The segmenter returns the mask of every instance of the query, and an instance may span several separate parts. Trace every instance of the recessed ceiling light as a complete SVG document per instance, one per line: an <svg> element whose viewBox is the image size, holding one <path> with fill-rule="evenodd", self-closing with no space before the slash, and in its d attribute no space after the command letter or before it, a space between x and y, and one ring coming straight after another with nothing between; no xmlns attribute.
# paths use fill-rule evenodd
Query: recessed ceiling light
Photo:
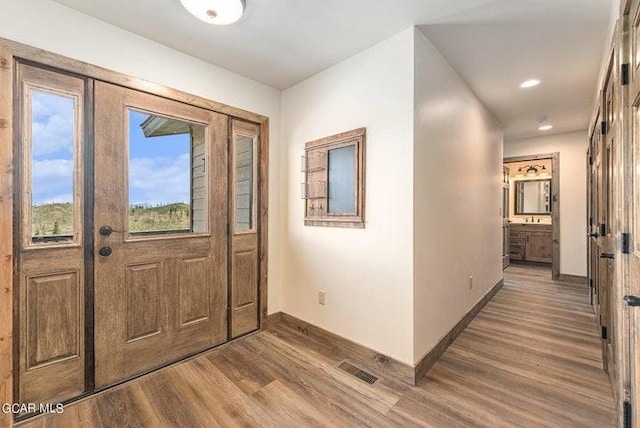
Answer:
<svg viewBox="0 0 640 428"><path fill-rule="evenodd" d="M551 125L543 125L538 128L538 130L543 131L547 131L553 128L553 126Z"/></svg>
<svg viewBox="0 0 640 428"><path fill-rule="evenodd" d="M541 81L538 79L531 79L526 81L520 84L521 89L522 88L530 88L539 85Z"/></svg>
<svg viewBox="0 0 640 428"><path fill-rule="evenodd" d="M245 7L245 0L180 0L185 9L193 15L201 20L210 24L221 25L228 25L236 22L242 17Z"/></svg>

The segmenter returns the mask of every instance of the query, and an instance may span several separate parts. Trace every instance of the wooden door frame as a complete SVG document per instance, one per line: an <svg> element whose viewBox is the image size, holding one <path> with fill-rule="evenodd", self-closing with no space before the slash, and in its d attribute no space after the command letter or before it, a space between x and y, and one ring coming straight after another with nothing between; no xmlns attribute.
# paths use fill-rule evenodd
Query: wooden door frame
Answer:
<svg viewBox="0 0 640 428"><path fill-rule="evenodd" d="M13 100L16 65L18 61L30 62L49 69L70 73L181 102L258 124L261 130L260 149L261 155L258 168L259 180L258 210L259 232L258 240L259 260L259 328L264 328L267 314L268 242L268 190L269 118L265 116L234 107L134 77L6 39L0 37L0 403L12 403L16 401L14 394L14 364L18 350L14 343L14 313L15 307L14 274L15 255L14 251L13 174L13 154L15 125ZM0 412L0 426L11 426L15 420L12 414Z"/></svg>
<svg viewBox="0 0 640 428"><path fill-rule="evenodd" d="M557 280L561 280L560 267L560 198L559 179L560 170L559 159L560 155L558 151L553 153L507 157L503 159L503 164L507 163L527 161L536 161L546 159L551 159L552 163L551 186L552 214L551 212L552 224L552 279Z"/></svg>

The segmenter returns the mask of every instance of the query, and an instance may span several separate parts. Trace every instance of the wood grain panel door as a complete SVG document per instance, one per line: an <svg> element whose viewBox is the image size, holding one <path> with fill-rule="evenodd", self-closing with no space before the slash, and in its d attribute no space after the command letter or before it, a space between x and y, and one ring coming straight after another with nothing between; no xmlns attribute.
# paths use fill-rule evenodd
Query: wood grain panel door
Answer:
<svg viewBox="0 0 640 428"><path fill-rule="evenodd" d="M231 124L230 155L231 178L229 193L231 197L230 205L231 231L230 270L231 274L230 289L230 337L234 338L259 328L259 296L258 292L259 270L258 241L259 233L258 184L259 180L258 171L260 127L254 124L234 119Z"/></svg>
<svg viewBox="0 0 640 428"><path fill-rule="evenodd" d="M608 220L609 192L609 183L607 179L607 155L611 153L606 150L606 139L603 138L600 150L596 158L594 166L596 178L594 182L597 186L596 193L598 211L597 213L598 235L595 241L594 256L594 262L596 266L597 308L596 312L602 335L602 349L603 367L605 371L609 370L608 346L611 329L610 314L610 295L613 260L608 257L611 253L609 246L610 228Z"/></svg>
<svg viewBox="0 0 640 428"><path fill-rule="evenodd" d="M226 116L171 100L100 82L95 83L95 249L95 385L99 389L221 343L227 340L227 145L228 120Z"/></svg>
<svg viewBox="0 0 640 428"><path fill-rule="evenodd" d="M19 123L15 157L15 203L17 267L15 281L19 301L17 327L18 339L17 402L26 403L58 402L80 394L85 390L85 357L84 254L85 244L83 232L84 216L83 190L84 114L86 83L84 79L20 64L17 70L18 79L16 111Z"/></svg>
<svg viewBox="0 0 640 428"><path fill-rule="evenodd" d="M509 205L510 183L510 168L503 164L503 181L502 186L503 204L502 209L503 225L502 229L503 229L503 269L510 265L510 250L509 245L510 241L509 228L510 230L509 221Z"/></svg>
<svg viewBox="0 0 640 428"><path fill-rule="evenodd" d="M597 302L597 279L599 258L597 240L599 233L599 228L597 221L598 205L597 190L598 186L596 170L594 163L597 154L600 147L601 131L601 116L598 114L594 123L591 136L587 159L587 243L587 255L588 275L590 294L590 302L596 311L598 309Z"/></svg>
<svg viewBox="0 0 640 428"><path fill-rule="evenodd" d="M614 108L616 104L614 85L617 76L615 72L613 56L610 66L602 99L604 103L603 114L603 134L595 163L595 169L598 186L596 190L598 202L598 208L597 219L599 231L597 242L598 268L597 285L598 291L599 320L602 336L602 346L603 368L612 375L613 371L610 366L614 365L613 352L613 345L614 341L612 337L615 332L613 328L612 317L612 288L615 281L615 239L612 220L614 196L613 192L614 156L614 148L617 123Z"/></svg>
<svg viewBox="0 0 640 428"><path fill-rule="evenodd" d="M630 154L631 164L629 168L628 183L631 213L630 219L631 245L629 257L627 300L640 297L640 1L634 0L631 7L630 18L631 72L629 95L631 122L630 140L631 146ZM631 426L640 427L640 306L627 305L628 317L628 338L629 348L628 352L629 372L629 401L635 405L631 413Z"/></svg>

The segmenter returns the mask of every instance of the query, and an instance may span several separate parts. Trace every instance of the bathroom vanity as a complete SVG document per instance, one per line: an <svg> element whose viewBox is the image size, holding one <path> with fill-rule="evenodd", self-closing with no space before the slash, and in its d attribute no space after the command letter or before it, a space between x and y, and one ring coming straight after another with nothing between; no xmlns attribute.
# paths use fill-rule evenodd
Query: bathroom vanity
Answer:
<svg viewBox="0 0 640 428"><path fill-rule="evenodd" d="M552 263L552 225L539 223L511 223L509 236L510 252L510 260L515 261L524 261Z"/></svg>

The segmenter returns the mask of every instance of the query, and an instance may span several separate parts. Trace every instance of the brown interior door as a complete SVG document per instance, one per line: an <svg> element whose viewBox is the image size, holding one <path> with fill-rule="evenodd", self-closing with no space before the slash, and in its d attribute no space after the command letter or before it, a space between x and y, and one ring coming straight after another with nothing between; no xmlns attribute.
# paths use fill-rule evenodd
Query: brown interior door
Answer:
<svg viewBox="0 0 640 428"><path fill-rule="evenodd" d="M502 206L503 222L503 269L510 265L509 231L509 203L510 181L510 171L508 166L504 165L503 168L503 208Z"/></svg>
<svg viewBox="0 0 640 428"><path fill-rule="evenodd" d="M15 401L23 403L58 402L78 395L85 390L85 252L83 187L84 117L86 83L83 79L20 64L18 68L17 113L20 123L15 153L15 181L16 257L17 265L15 283L19 302L17 326L18 348L17 393Z"/></svg>
<svg viewBox="0 0 640 428"><path fill-rule="evenodd" d="M231 273L230 296L230 337L234 338L259 328L259 312L258 275L259 270L258 245L259 218L258 195L258 170L260 127L254 124L234 119L231 124L230 154L231 178L229 193L231 197L230 205L231 233L230 268Z"/></svg>
<svg viewBox="0 0 640 428"><path fill-rule="evenodd" d="M600 150L595 160L594 167L596 191L596 196L598 235L594 240L593 259L596 267L595 272L595 279L597 290L596 309L596 313L602 334L602 348L603 368L608 372L607 344L610 333L610 297L612 259L608 258L611 254L609 251L608 244L610 232L607 218L608 194L608 184L606 181L606 143L604 138L603 138Z"/></svg>
<svg viewBox="0 0 640 428"><path fill-rule="evenodd" d="M589 285L590 304L596 307L597 299L596 274L598 261L596 256L598 227L596 219L597 215L596 196L596 176L594 163L594 159L597 152L601 135L600 114L598 113L591 134L590 142L586 160L587 180L587 269Z"/></svg>
<svg viewBox="0 0 640 428"><path fill-rule="evenodd" d="M633 107L633 127L632 144L634 156L631 181L633 199L630 205L632 213L631 227L632 233L629 261L629 273L627 294L625 298L636 304L640 303L640 256L640 97ZM626 310L629 310L628 325L629 356L627 360L629 364L629 391L631 403L640 403L640 306L632 306L628 304ZM631 426L640 426L640 413L634 408L632 415L633 421Z"/></svg>
<svg viewBox="0 0 640 428"><path fill-rule="evenodd" d="M615 100L614 84L615 74L611 64L602 98L604 103L603 116L603 132L595 162L595 172L597 184L596 195L598 209L597 213L598 235L594 255L597 259L598 315L602 336L602 354L604 370L612 373L610 366L615 363L613 356L613 337L614 331L612 327L612 288L615 278L615 238L612 229L612 206L614 198L613 189L614 149L616 129L617 125L614 112Z"/></svg>
<svg viewBox="0 0 640 428"><path fill-rule="evenodd" d="M598 241L599 232L598 215L598 184L596 167L593 160L589 170L590 182L590 194L591 216L590 214L591 223L589 237L589 269L591 293L592 293L591 300L597 315L599 310L598 301L599 297L598 292L598 270L599 264ZM592 155L592 160L596 157Z"/></svg>
<svg viewBox="0 0 640 428"><path fill-rule="evenodd" d="M634 0L631 7L630 17L631 67L631 80L629 97L632 127L630 135L631 145L631 164L627 187L632 190L626 194L631 195L629 203L631 209L629 225L631 233L631 242L629 259L627 299L640 297L640 1ZM636 404L631 412L632 420L630 425L636 427L640 426L640 412L637 405L640 401L640 307L627 305L625 310L629 311L628 322L628 328L629 354L627 360L629 364L629 386L630 402Z"/></svg>
<svg viewBox="0 0 640 428"><path fill-rule="evenodd" d="M99 389L213 346L227 340L227 128L227 116L156 96L96 81L95 86L95 208L94 212L95 298L95 385Z"/></svg>
<svg viewBox="0 0 640 428"><path fill-rule="evenodd" d="M596 118L591 143L589 155L588 176L589 231L588 240L588 257L589 275L591 295L591 301L598 319L600 314L599 299L599 244L598 246L600 231L600 200L601 196L600 189L599 176L598 172L600 167L600 153L602 146L602 117L600 112Z"/></svg>

